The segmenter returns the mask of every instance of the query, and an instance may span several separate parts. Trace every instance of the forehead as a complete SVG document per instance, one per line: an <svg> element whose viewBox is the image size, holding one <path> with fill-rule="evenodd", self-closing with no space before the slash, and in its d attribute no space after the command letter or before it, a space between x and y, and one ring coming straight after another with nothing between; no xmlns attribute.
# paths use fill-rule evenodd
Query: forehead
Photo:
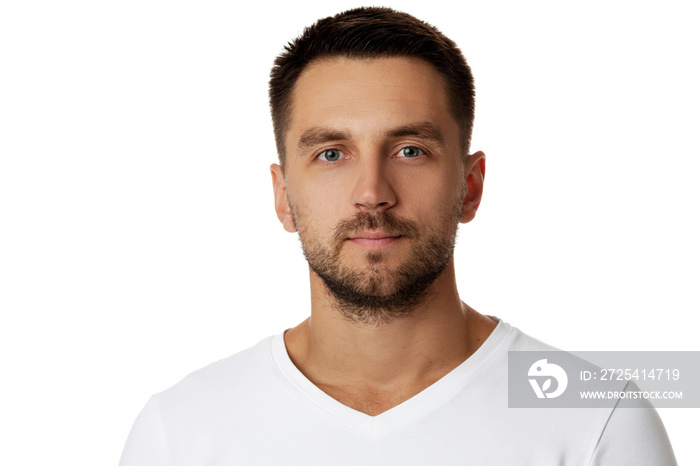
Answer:
<svg viewBox="0 0 700 466"><path fill-rule="evenodd" d="M295 85L292 95L292 106L289 129L285 141L288 153L292 154L300 135L310 128L321 127L341 130L356 135L367 135L374 132L378 133L399 126L420 122L430 122L447 133L458 132L457 124L451 113L444 79L431 64L419 59L402 57L393 57L370 59L357 59L341 57L313 61L303 72Z"/></svg>

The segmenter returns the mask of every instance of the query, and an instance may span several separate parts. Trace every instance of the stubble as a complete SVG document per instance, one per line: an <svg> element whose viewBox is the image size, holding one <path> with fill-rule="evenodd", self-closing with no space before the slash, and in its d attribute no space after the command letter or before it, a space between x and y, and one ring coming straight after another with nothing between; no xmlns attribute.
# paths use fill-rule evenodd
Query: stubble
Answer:
<svg viewBox="0 0 700 466"><path fill-rule="evenodd" d="M463 195L431 231L422 231L416 223L410 220L397 218L386 212L359 212L352 217L338 222L327 245L323 243L317 229L307 223L303 215L290 204L294 221L297 227L303 251L311 269L320 277L333 298L336 309L347 319L353 322L372 325L385 324L397 319L410 316L415 308L429 297L430 287L446 268L453 254L457 229L461 212ZM353 233L366 230L380 230L410 243L408 257L394 269L388 269L386 252L365 252L366 266L359 268L353 268L343 264L340 258L342 248L347 246L345 242Z"/></svg>

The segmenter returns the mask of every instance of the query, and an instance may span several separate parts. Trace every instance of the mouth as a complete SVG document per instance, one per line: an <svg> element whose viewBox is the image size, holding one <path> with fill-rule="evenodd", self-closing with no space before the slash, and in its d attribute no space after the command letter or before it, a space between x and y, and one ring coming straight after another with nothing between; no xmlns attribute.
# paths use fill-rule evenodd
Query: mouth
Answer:
<svg viewBox="0 0 700 466"><path fill-rule="evenodd" d="M368 249L381 249L394 244L404 237L403 235L398 235L380 231L365 231L361 232L358 232L347 238L347 241L358 246Z"/></svg>

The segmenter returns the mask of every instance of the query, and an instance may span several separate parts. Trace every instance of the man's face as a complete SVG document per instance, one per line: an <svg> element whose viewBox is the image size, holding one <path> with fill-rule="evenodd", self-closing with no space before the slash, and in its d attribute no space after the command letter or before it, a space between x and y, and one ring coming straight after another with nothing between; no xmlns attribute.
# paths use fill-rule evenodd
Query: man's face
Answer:
<svg viewBox="0 0 700 466"><path fill-rule="evenodd" d="M279 166L273 166L277 213L288 231L298 230L303 249L312 270L322 278L348 317L363 321L386 321L403 313L422 300L430 285L451 261L458 221L470 221L478 205L481 184L468 179L480 170L481 154L462 160L459 128L450 111L444 80L432 66L420 60L404 58L387 58L364 60L334 58L311 63L298 79L292 98L293 107L286 139L286 163L284 177Z"/></svg>

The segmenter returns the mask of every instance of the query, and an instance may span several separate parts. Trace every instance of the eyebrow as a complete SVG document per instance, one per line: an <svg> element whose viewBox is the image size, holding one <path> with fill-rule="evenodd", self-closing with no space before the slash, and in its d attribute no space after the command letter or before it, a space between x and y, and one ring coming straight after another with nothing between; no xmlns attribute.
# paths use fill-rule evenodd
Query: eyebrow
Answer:
<svg viewBox="0 0 700 466"><path fill-rule="evenodd" d="M325 128L314 127L305 131L300 138L297 147L298 154L300 155L310 148L316 146L332 141L343 140L350 139L350 133L342 131Z"/></svg>
<svg viewBox="0 0 700 466"><path fill-rule="evenodd" d="M394 128L384 133L391 138L399 138L409 136L416 137L420 139L429 140L443 148L446 144L446 138L436 125L428 121L412 123ZM301 155L310 148L327 143L332 141L345 140L351 139L351 134L346 131L320 127L312 127L305 131L300 138L297 147L298 154Z"/></svg>
<svg viewBox="0 0 700 466"><path fill-rule="evenodd" d="M446 141L445 137L436 125L430 122L427 121L423 122L418 122L398 127L388 132L388 136L396 138L410 136L432 141L442 147L446 146Z"/></svg>

